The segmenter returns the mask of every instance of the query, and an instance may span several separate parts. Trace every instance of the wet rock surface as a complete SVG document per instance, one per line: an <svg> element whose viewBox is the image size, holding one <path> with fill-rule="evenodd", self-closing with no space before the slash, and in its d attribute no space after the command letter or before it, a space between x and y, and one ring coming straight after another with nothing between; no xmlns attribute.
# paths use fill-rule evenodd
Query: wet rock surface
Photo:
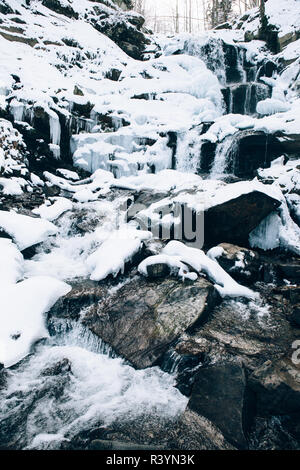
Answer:
<svg viewBox="0 0 300 470"><path fill-rule="evenodd" d="M101 304L93 306L85 316L84 321L94 333L106 342L119 354L126 358L138 368L143 368L153 365L163 354L171 343L185 331L205 321L212 309L219 300L218 295L211 283L201 278L197 282L184 284L172 279L167 279L161 282L137 279L120 288L115 296L113 295Z"/></svg>
<svg viewBox="0 0 300 470"><path fill-rule="evenodd" d="M249 428L254 412L254 400L247 388L247 382L245 372L241 364L237 363L226 363L224 364L218 364L200 368L196 375L194 384L188 406L192 410L212 421L223 433L226 438L235 445L240 448L247 448L247 443L245 434Z"/></svg>
<svg viewBox="0 0 300 470"><path fill-rule="evenodd" d="M243 195L222 204L209 208L205 213L204 238L208 241L210 246L214 246L220 243L225 242L237 244L243 246L247 246L249 233L271 212L279 206L279 202L267 195L257 191L254 191L248 194Z"/></svg>

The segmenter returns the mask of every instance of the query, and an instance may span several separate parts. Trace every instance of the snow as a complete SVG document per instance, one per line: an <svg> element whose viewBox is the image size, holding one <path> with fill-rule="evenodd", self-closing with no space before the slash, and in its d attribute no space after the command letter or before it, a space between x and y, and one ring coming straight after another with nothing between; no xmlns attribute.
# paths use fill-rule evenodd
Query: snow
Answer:
<svg viewBox="0 0 300 470"><path fill-rule="evenodd" d="M275 114L289 111L290 107L289 104L273 98L268 98L267 100L261 101L257 104L257 112L262 115L271 115Z"/></svg>
<svg viewBox="0 0 300 470"><path fill-rule="evenodd" d="M157 255L151 256L147 258L142 262L140 264L138 268L139 273L147 277L148 275L148 267L158 264L162 264L167 265L170 269L172 273L176 274L183 280L188 279L194 281L198 278L198 274L188 272L188 268L182 261L181 263L180 257L171 256L164 254L160 254L162 255Z"/></svg>
<svg viewBox="0 0 300 470"><path fill-rule="evenodd" d="M69 170L65 169L61 168L63 169L58 168L60 169L57 169L57 173L59 174L66 179L68 179L72 181L77 181L80 179L78 174L74 171Z"/></svg>
<svg viewBox="0 0 300 470"><path fill-rule="evenodd" d="M213 260L215 260L222 256L225 252L224 248L217 246L212 248L206 253L207 257Z"/></svg>
<svg viewBox="0 0 300 470"><path fill-rule="evenodd" d="M57 229L53 224L48 221L19 214L12 212L0 211L0 228L6 232L12 237L18 248L22 251L31 246L35 245L44 241L48 236L56 234Z"/></svg>
<svg viewBox="0 0 300 470"><path fill-rule="evenodd" d="M280 38L289 33L297 31L299 27L300 19L299 0L284 0L284 3L280 0L268 0L265 4L265 11L269 24L273 25L278 30ZM257 33L259 26L259 18L258 9L256 8L249 11L250 15L248 19L242 26L242 32L247 31ZM236 25L238 28L239 21L237 19Z"/></svg>
<svg viewBox="0 0 300 470"><path fill-rule="evenodd" d="M52 197L42 205L38 208L34 209L32 212L37 215L38 215L43 219L45 219L51 222L55 220L61 216L64 212L71 210L73 206L71 201L65 198L61 197Z"/></svg>
<svg viewBox="0 0 300 470"><path fill-rule="evenodd" d="M3 288L5 284L13 284L22 279L24 270L23 264L24 262L22 255L15 244L11 240L3 238L0 238L0 257L1 261L0 266L0 288Z"/></svg>
<svg viewBox="0 0 300 470"><path fill-rule="evenodd" d="M195 273L189 273L187 265L192 267L198 274L205 273L208 277L214 283L217 290L222 297L244 297L250 299L254 299L258 296L253 291L239 284L226 273L217 262L206 255L203 251L196 248L189 247L178 241L170 241L162 250L160 255L156 255L146 259L139 265L139 272L147 277L147 266L152 264L165 263L172 268L179 268L179 276L184 279L188 278L192 280L196 280Z"/></svg>
<svg viewBox="0 0 300 470"><path fill-rule="evenodd" d="M1 286L0 307L0 362L6 367L10 367L17 363L30 353L31 348L34 343L40 339L48 337L48 332L45 323L45 314L61 296L65 295L72 289L68 285L49 277L36 277L16 284Z"/></svg>
<svg viewBox="0 0 300 470"><path fill-rule="evenodd" d="M141 249L143 239L151 238L151 234L147 232L132 230L128 227L124 227L118 231L113 232L108 239L104 241L102 245L93 253L88 257L87 262L88 269L91 273L90 279L96 281L104 280L107 276L112 275L116 277L119 273L123 274L125 269L125 264L131 260Z"/></svg>
<svg viewBox="0 0 300 470"><path fill-rule="evenodd" d="M21 186L19 183L17 178L13 178L9 179L5 178L0 178L0 187L3 187L2 191L4 195L14 195L18 196L23 194L23 191Z"/></svg>

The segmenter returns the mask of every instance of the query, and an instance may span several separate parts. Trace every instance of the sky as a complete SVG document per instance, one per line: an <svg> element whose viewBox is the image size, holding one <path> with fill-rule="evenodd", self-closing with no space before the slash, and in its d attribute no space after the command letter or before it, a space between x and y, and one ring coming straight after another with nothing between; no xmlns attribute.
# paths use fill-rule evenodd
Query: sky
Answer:
<svg viewBox="0 0 300 470"><path fill-rule="evenodd" d="M157 16L159 16L162 23L166 23L166 28L170 30L165 32L172 32L172 29L174 29L174 22L172 18L174 16L176 9L176 0L145 0L146 6L146 15L148 18L147 20L150 27L155 20L155 11ZM204 29L203 21L202 2L201 0L192 0L192 11L193 21L192 28L194 32ZM179 15L183 18L180 21L180 30L184 30L184 21L183 19L185 11L185 0L179 0Z"/></svg>

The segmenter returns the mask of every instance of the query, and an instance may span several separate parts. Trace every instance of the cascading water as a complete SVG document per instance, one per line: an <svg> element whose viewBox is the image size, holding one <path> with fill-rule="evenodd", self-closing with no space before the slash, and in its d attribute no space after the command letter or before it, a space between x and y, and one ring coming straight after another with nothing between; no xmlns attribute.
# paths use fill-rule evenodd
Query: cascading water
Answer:
<svg viewBox="0 0 300 470"><path fill-rule="evenodd" d="M195 174L201 166L201 150L203 142L195 129L183 134L179 134L177 143L176 160L176 169L179 171L191 173Z"/></svg>
<svg viewBox="0 0 300 470"><path fill-rule="evenodd" d="M13 442L18 448L35 449L59 449L62 443L66 443L81 431L95 427L105 427L119 420L123 422L138 418L151 419L151 415L160 419L172 419L183 412L188 400L174 386L175 378L157 367L137 371L121 359L111 357L107 347L80 324L63 323L58 320L55 336L36 348L35 354L25 360L16 368L8 372L5 389L0 392L0 440L2 444Z"/></svg>
<svg viewBox="0 0 300 470"><path fill-rule="evenodd" d="M210 178L213 179L222 178L229 171L227 171L230 165L230 163L234 163L235 157L238 152L238 142L235 135L230 135L224 139L221 143L219 143L216 150L214 162L210 174Z"/></svg>

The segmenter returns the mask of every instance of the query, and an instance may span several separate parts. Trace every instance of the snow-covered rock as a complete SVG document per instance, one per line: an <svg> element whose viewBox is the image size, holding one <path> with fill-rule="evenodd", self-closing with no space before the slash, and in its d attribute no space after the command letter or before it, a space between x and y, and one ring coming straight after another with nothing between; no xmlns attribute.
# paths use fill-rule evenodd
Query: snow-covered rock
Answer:
<svg viewBox="0 0 300 470"><path fill-rule="evenodd" d="M152 256L144 260L139 266L139 272L148 277L148 267L153 265L162 263L167 265L172 270L176 269L179 276L183 279L197 280L197 274L205 273L211 281L215 283L215 287L222 297L244 297L252 299L256 297L255 293L249 289L240 285L228 274L223 269L216 261L209 257L202 251L196 248L189 247L178 241L170 241L162 251L160 255ZM191 267L195 272L190 272Z"/></svg>
<svg viewBox="0 0 300 470"><path fill-rule="evenodd" d="M43 219L45 219L51 222L55 220L61 216L64 212L71 210L73 206L71 201L65 198L61 197L54 197L47 201L41 206L37 208L32 211L34 214L38 215Z"/></svg>
<svg viewBox="0 0 300 470"><path fill-rule="evenodd" d="M71 288L66 284L49 277L35 277L16 284L1 286L0 305L0 362L6 367L11 367L29 354L32 346L35 342L43 338L48 338L48 333L45 321L45 314L54 304L60 297L68 293Z"/></svg>
<svg viewBox="0 0 300 470"><path fill-rule="evenodd" d="M32 246L42 242L49 236L57 233L57 228L52 223L48 221L19 214L14 212L0 211L0 229L7 233L13 240L21 251L22 251Z"/></svg>
<svg viewBox="0 0 300 470"><path fill-rule="evenodd" d="M0 288L2 288L6 283L13 284L22 279L24 271L23 264L24 260L22 255L15 244L11 240L4 238L0 238Z"/></svg>

